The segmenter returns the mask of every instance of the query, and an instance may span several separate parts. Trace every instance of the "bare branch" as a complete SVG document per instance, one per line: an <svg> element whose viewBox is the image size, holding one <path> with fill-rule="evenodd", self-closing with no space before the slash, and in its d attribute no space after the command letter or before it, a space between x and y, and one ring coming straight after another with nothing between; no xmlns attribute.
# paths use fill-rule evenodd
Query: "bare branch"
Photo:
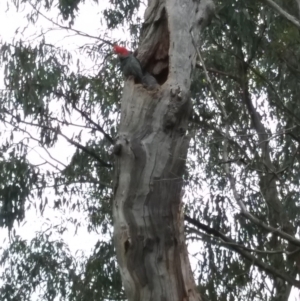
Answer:
<svg viewBox="0 0 300 301"><path fill-rule="evenodd" d="M211 68L207 68L207 70L208 72L224 76L234 80L234 81L239 82L240 82L240 79L236 76L230 73L229 73L215 69ZM198 63L196 63L196 67L200 69L204 69L202 64Z"/></svg>
<svg viewBox="0 0 300 301"><path fill-rule="evenodd" d="M41 148L46 152L50 159L51 159L64 167L68 167L66 165L57 159L53 157L47 149L42 145L41 144L39 140L31 135L29 132L21 128L14 125L3 119L1 119L4 123L8 124L14 128L20 131L21 131L29 136L27 138L32 140L38 143ZM58 170L60 171L62 170L47 160L33 148L30 148L34 151L44 160L45 160L45 162L53 167Z"/></svg>
<svg viewBox="0 0 300 301"><path fill-rule="evenodd" d="M65 139L71 144L75 146L88 154L101 164L102 167L112 168L112 164L108 163L103 160L91 149L85 146L84 146L77 142L69 138L61 132L59 128L53 128L45 126L31 122L27 122L19 119L8 111L6 110L4 110L4 111L15 119L20 123L26 124L32 126L34 126L38 128L43 128L47 130L49 130L56 133Z"/></svg>
<svg viewBox="0 0 300 301"><path fill-rule="evenodd" d="M113 144L115 143L112 137L104 131L104 130L98 123L94 121L83 111L76 107L75 103L73 102L72 101L72 106L74 110L75 110L79 113L80 113L82 117L83 117L89 122L95 126L95 127L97 127L92 129L99 130L110 143ZM60 97L63 97L67 99L71 102L70 99L71 101L70 97L69 97L60 91L56 91L55 94Z"/></svg>
<svg viewBox="0 0 300 301"><path fill-rule="evenodd" d="M104 131L104 130L99 124L95 122L84 112L79 109L74 105L73 104L73 108L79 113L88 121L96 127L104 136L111 144L114 144L114 141L112 137Z"/></svg>
<svg viewBox="0 0 300 301"><path fill-rule="evenodd" d="M273 7L280 15L284 17L289 21L300 29L300 24L298 20L293 16L288 13L284 10L277 4L274 1L270 0L261 0L262 2L266 2L269 6Z"/></svg>
<svg viewBox="0 0 300 301"><path fill-rule="evenodd" d="M101 166L109 168L113 167L112 166L112 165L108 163L103 160L91 149L85 146L84 146L77 142L69 138L66 135L62 134L59 130L58 134L63 137L71 144L75 146L88 154L101 164Z"/></svg>
<svg viewBox="0 0 300 301"><path fill-rule="evenodd" d="M215 231L216 231L217 236L215 234L214 237L219 237L219 239L218 243L222 245L229 246L229 248L232 246L245 250L252 253L265 254L269 255L276 254L286 254L289 256L300 252L300 248L299 247L296 251L290 252L288 252L284 250L273 250L275 251L268 250L264 251L266 250L253 249L240 244L228 237L226 238L231 241L225 241L222 237L225 235L220 232L212 228L209 228ZM187 229L188 234L189 233L193 233L200 236L206 235L204 236L211 238L211 235L204 234L204 233L196 229L189 227ZM198 237L193 236L193 239L196 239Z"/></svg>
<svg viewBox="0 0 300 301"><path fill-rule="evenodd" d="M199 59L202 65L202 67L204 71L206 79L210 86L211 91L218 103L221 109L224 119L227 120L228 118L225 108L222 103L214 88L211 80L208 74L204 61L198 48L195 41L194 35L192 29L190 32L193 44L197 53Z"/></svg>
<svg viewBox="0 0 300 301"><path fill-rule="evenodd" d="M257 259L256 257L245 250L243 250L243 246L241 246L234 241L233 240L222 233L206 225L205 225L198 221L186 215L184 217L186 221L190 223L199 229L200 229L213 236L218 237L228 244L225 244L231 249L238 253L242 256L250 261L255 265L263 270L268 273L274 275L279 278L284 280L293 285L300 288L300 281L298 281L281 271L279 271L271 266Z"/></svg>
<svg viewBox="0 0 300 301"><path fill-rule="evenodd" d="M63 29L74 32L75 33L78 35L89 38L91 38L99 40L111 46L115 45L114 44L114 43L96 36L90 35L79 30L76 30L76 29L61 25L45 15L35 6L29 1L28 2L33 9L40 15L48 21L62 29Z"/></svg>

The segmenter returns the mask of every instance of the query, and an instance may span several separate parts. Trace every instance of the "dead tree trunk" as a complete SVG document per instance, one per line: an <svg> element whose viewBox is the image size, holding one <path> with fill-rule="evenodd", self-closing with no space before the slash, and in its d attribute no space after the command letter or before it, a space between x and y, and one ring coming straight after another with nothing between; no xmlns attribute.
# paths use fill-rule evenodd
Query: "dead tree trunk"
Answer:
<svg viewBox="0 0 300 301"><path fill-rule="evenodd" d="M193 46L190 30L204 20L197 19L200 15L205 18L206 11L204 3L209 1L183 0L151 0L146 11L138 56L144 68L156 78L160 85L158 89L148 91L140 84L136 84L130 79L125 82L121 108L121 119L118 138L115 148L116 159L115 194L113 207L114 227L114 238L122 280L129 301L151 300L159 301L200 300L191 271L184 235L181 196L186 157L190 138L187 134L188 121L191 111L191 106L189 93L192 69L195 63L195 50ZM199 14L199 8L204 12Z"/></svg>

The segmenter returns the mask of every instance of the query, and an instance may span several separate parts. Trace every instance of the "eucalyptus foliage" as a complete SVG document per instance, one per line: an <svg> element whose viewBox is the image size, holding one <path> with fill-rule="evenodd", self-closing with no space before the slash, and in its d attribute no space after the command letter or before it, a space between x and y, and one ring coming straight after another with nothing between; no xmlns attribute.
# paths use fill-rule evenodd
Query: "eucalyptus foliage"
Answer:
<svg viewBox="0 0 300 301"><path fill-rule="evenodd" d="M112 226L111 207L114 159L110 151L117 134L123 80L110 46L104 42L111 31L123 27L128 29L130 46L137 46L141 24L137 14L144 4L139 1L112 0L98 20L107 31L97 39L76 29L76 20L83 6L97 1L63 0L24 1L14 0L8 9L21 11L25 6L30 12L27 16L29 27L44 18L53 21L53 28L88 38L88 42L73 52L49 43L46 31L36 35L33 42L19 34L13 41L2 41L0 54L1 70L4 75L4 87L1 91L0 110L0 225L10 232L10 247L1 249L0 300L111 300L125 299L111 241ZM185 212L190 219L187 223L187 242L198 264L193 269L198 280L199 289L206 300L287 300L292 283L279 278L270 267L294 280L299 274L298 247L250 220L241 210L238 199L242 200L249 213L269 226L294 236L299 236L300 197L299 193L300 93L299 85L300 67L300 40L299 29L259 0L223 0L216 3L218 16L202 37L203 44L199 45L205 66L199 61L193 76L191 93L194 109L190 124L189 133L192 137L186 171ZM99 233L99 239L91 256L82 254L72 255L65 243L57 236L67 231L65 226L50 227L47 231L37 231L35 239L28 241L14 234L14 227L23 222L30 207L35 206L42 213L50 208L58 211L79 212L88 216L87 233ZM73 146L74 151L67 164L51 153L62 141ZM296 1L277 1L290 15L297 11ZM30 156L37 146L38 164ZM68 221L78 227L82 227L77 219L72 218ZM94 68L85 69L85 60L91 62ZM52 19L47 15L57 11L58 15Z"/></svg>

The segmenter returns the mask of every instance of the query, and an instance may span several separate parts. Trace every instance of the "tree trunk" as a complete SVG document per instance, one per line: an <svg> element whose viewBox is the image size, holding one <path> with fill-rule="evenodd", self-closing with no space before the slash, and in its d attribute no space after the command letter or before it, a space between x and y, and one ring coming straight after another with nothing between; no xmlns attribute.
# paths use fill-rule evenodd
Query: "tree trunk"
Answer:
<svg viewBox="0 0 300 301"><path fill-rule="evenodd" d="M117 258L125 290L129 301L148 300L158 301L201 300L196 288L191 270L184 236L182 203L181 199L184 171L190 137L186 133L191 110L189 93L192 69L195 64L195 50L193 46L190 30L197 22L196 12L201 2L189 0L151 0L145 14L145 22L143 26L138 56L144 68L155 76L160 85L158 89L148 90L131 79L125 82L121 108L121 119L118 138L115 148L116 159L115 192L113 209L114 223L114 236Z"/></svg>

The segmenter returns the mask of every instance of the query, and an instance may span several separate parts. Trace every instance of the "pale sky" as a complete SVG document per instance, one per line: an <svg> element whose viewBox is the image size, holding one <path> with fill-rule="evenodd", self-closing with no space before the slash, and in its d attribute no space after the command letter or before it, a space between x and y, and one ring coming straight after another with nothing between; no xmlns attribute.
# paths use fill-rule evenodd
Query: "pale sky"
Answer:
<svg viewBox="0 0 300 301"><path fill-rule="evenodd" d="M34 237L37 230L48 228L50 224L60 224L62 220L66 223L66 219L70 216L65 213L54 210L48 207L42 218L38 210L31 209L27 211L25 220L20 227L16 227L17 233L22 237L26 239L30 239ZM22 9L18 13L12 4L8 12L4 1L0 1L0 40L9 42L16 37L15 32L18 28L22 29L27 25L26 10ZM101 32L99 18L100 9L103 9L107 6L107 1L102 1L101 8L97 5L89 2L89 5L81 5L80 9L80 13L73 27L91 35L98 36ZM77 250L82 250L87 254L91 251L97 239L97 235L93 233L87 234L85 227L79 228L76 236L74 236L75 228L68 222L68 227L69 231L64 233L63 238L74 255ZM92 41L84 37L76 36L71 32L67 33L65 30L56 30L46 34L47 42L57 46L61 46L70 51L75 51L79 46ZM50 150L52 156L65 164L70 160L74 152L75 148L63 139L59 139L59 143L54 148ZM53 28L53 24L41 17L35 26L31 25L22 35L24 39L33 39L35 35L42 30L45 31L50 28ZM57 165L48 156L44 150L34 143L29 154L29 159L32 163L37 164L43 161L38 154ZM81 220L84 225L87 218L83 212L72 212L71 217ZM92 65L92 61L86 59L84 63L85 67L89 69ZM3 88L3 75L1 71L0 76L0 88ZM55 19L57 16L57 12L52 15L46 13L47 17ZM1 238L7 237L6 231L0 230ZM64 133L69 134L70 138L73 131L79 131L73 128ZM50 193L48 196L50 205L53 198ZM76 122L79 123L79 119L75 115ZM18 134L14 136L18 141ZM117 34L113 38L118 39ZM17 37L20 38L20 33Z"/></svg>
<svg viewBox="0 0 300 301"><path fill-rule="evenodd" d="M6 0L0 2L0 41L10 42L14 39L21 39L33 41L41 31L45 32L56 27L51 22L40 16L38 22L34 25L29 25L27 29L21 34L22 29L28 24L26 17L27 12L32 10L29 5L21 6L18 12L11 3L10 8L7 12ZM60 224L62 220L66 220L69 216L64 213L53 210L49 207L41 217L38 210L31 210L27 211L25 220L20 227L16 227L17 233L24 238L29 239L34 238L36 230L49 228L49 224ZM80 11L73 27L74 28L93 36L102 36L105 30L101 23L101 11L109 6L109 1L105 0L101 0L101 5L98 5L91 1L83 5L80 5ZM78 57L86 69L93 67L93 62L87 58L82 58L78 52L78 47L86 43L100 42L99 41L76 35L73 31L59 30L55 30L46 33L46 41L56 46L61 46L71 52ZM72 252L75 253L78 249L82 250L87 254L92 250L94 245L97 240L97 236L94 232L87 235L85 227L78 229L76 237L73 235L75 228L68 223L69 234L67 231L63 237L65 241L69 245ZM50 150L52 156L65 164L70 160L75 150L76 149L63 139L61 137L56 146ZM38 154L57 165L57 164L50 159L43 149L34 143L28 158L32 163L37 164L43 161ZM110 31L106 37L113 41L120 39L125 40L127 35L126 28L118 28L118 30ZM71 217L81 220L84 225L87 218L83 212L72 212ZM47 17L59 23L60 19L57 21L58 11L52 9L51 13L42 11ZM73 132L80 132L76 127L62 131L71 138ZM3 88L3 75L0 71L0 89ZM80 124L79 117L74 114L75 123ZM84 145L84 139L89 140L88 134L82 136ZM48 197L50 205L53 198L50 193ZM6 237L4 231L0 230L1 236ZM143 8L139 13L141 18L143 15ZM18 34L15 33L19 27ZM18 134L14 136L18 139ZM76 62L74 68L76 71ZM6 134L9 135L9 129ZM20 134L20 140L23 135Z"/></svg>

